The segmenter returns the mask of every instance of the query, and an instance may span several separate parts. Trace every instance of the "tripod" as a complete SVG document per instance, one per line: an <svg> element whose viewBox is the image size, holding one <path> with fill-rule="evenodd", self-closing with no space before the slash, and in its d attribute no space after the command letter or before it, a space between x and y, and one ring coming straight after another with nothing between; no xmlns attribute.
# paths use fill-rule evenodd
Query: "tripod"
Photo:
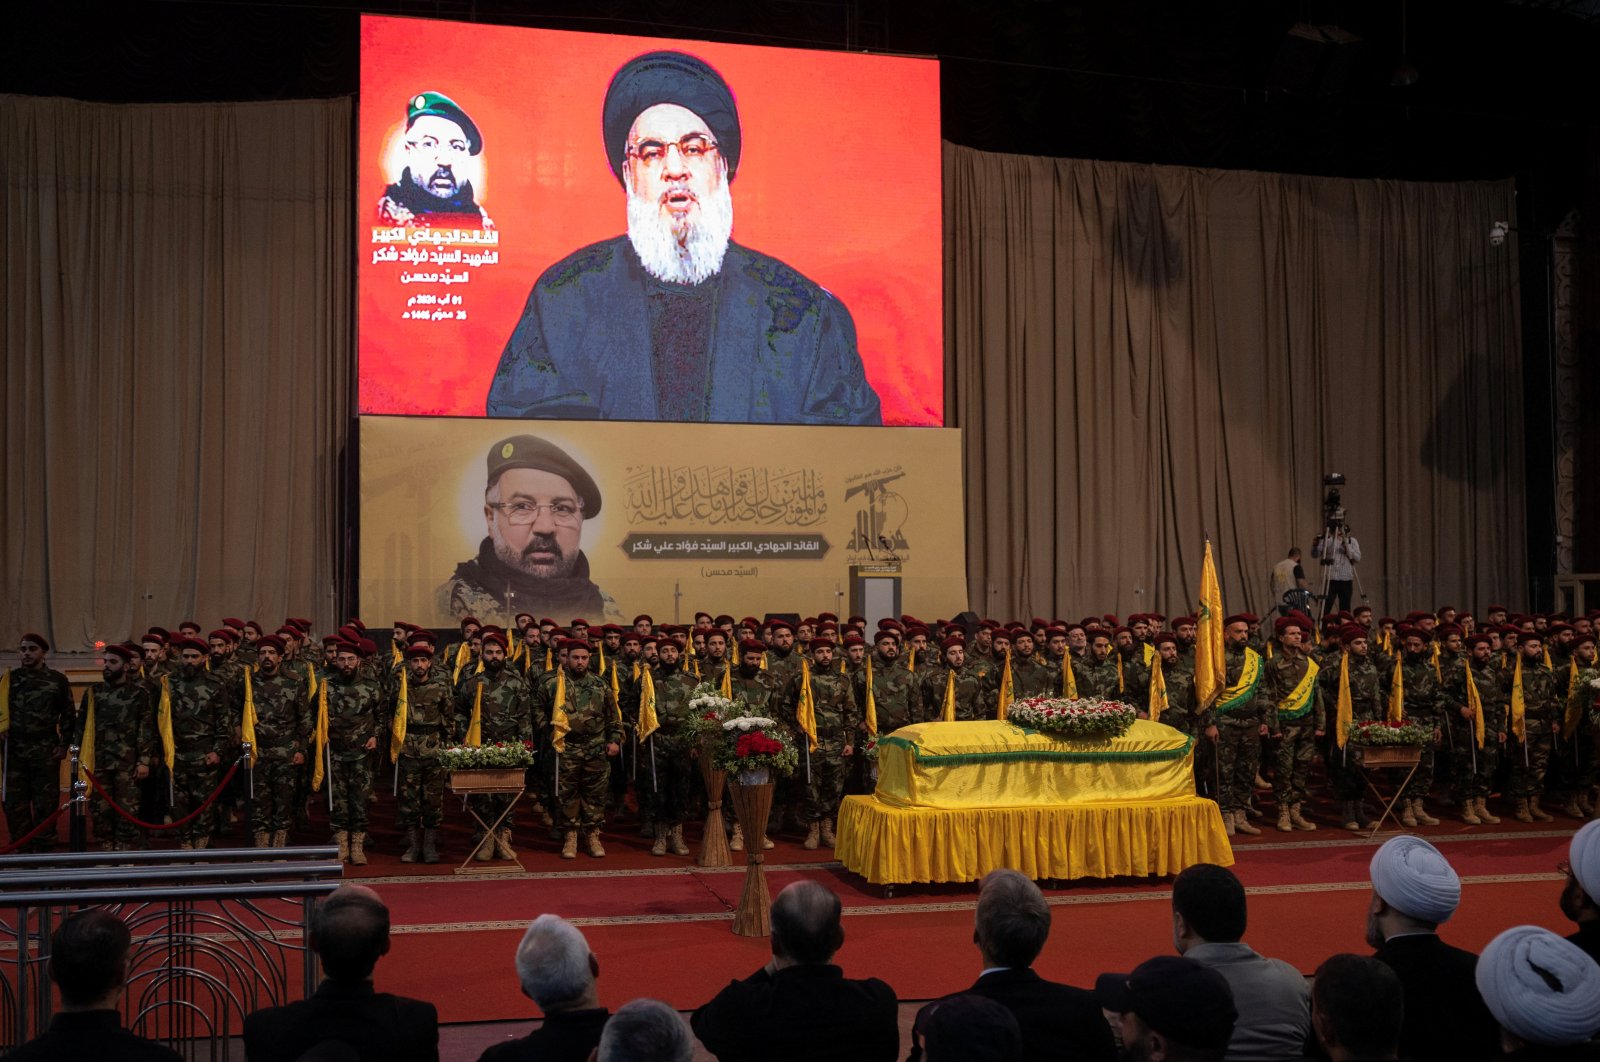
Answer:
<svg viewBox="0 0 1600 1062"><path fill-rule="evenodd" d="M1321 547L1320 552L1324 576L1320 596L1321 610L1318 616L1319 624L1326 616L1329 608L1332 559L1332 550L1337 540L1335 523L1329 523L1325 527L1320 538ZM1351 572L1354 588L1363 604L1369 601L1361 583L1355 562L1351 562ZM1345 533L1339 530L1340 535Z"/></svg>

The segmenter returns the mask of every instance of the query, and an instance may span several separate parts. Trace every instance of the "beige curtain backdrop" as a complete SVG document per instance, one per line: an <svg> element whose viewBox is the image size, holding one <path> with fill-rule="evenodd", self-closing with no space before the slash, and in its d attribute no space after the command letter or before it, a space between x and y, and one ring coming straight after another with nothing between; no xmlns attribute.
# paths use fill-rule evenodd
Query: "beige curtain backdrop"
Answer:
<svg viewBox="0 0 1600 1062"><path fill-rule="evenodd" d="M1512 182L1430 184L1348 180L999 155L945 145L947 420L965 431L969 594L979 613L1019 618L1155 610L1171 616L1193 607L1206 534L1214 543L1228 609L1269 609L1268 572L1293 543L1306 550L1308 576L1321 585L1308 549L1322 522L1323 472L1343 472L1348 519L1365 556L1356 573L1379 614L1450 603L1466 609L1525 601L1522 381L1515 237L1496 249L1487 238L1493 220L1515 218Z"/></svg>
<svg viewBox="0 0 1600 1062"><path fill-rule="evenodd" d="M0 645L13 646L22 630L40 630L68 651L190 617L209 625L238 612L275 626L288 614L314 617L323 631L333 622L340 456L349 422L351 227L351 102L346 100L237 104L116 106L3 95L0 99L0 162L6 178L0 228L5 247L3 432Z"/></svg>

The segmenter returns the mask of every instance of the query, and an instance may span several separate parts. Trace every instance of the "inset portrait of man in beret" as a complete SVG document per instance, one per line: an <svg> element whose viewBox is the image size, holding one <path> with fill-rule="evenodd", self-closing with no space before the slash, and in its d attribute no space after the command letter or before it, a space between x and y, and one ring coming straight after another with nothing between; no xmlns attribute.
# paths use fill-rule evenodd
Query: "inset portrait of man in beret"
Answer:
<svg viewBox="0 0 1600 1062"><path fill-rule="evenodd" d="M440 611L456 617L513 614L519 611L621 617L615 602L590 579L589 561L580 546L583 524L600 513L603 498L590 473L557 445L533 435L518 435L496 442L488 452L483 514L487 533L475 558L462 563L437 592Z"/></svg>
<svg viewBox="0 0 1600 1062"><path fill-rule="evenodd" d="M851 313L836 297L783 262L732 241L735 213L732 185L739 168L743 134L733 92L716 69L697 57L672 50L639 55L616 70L605 96L601 113L604 149L625 197L626 234L582 248L546 270L535 284L499 361L485 404L490 417L521 417L873 425L882 423L879 397L866 380ZM823 145L790 143L777 155L807 159Z"/></svg>
<svg viewBox="0 0 1600 1062"><path fill-rule="evenodd" d="M406 165L398 179L387 187L377 209L380 224L429 227L434 224L462 228L493 228L492 220L475 199L469 173L476 165L484 144L477 126L460 106L444 94L429 91L417 94L409 100L403 152Z"/></svg>

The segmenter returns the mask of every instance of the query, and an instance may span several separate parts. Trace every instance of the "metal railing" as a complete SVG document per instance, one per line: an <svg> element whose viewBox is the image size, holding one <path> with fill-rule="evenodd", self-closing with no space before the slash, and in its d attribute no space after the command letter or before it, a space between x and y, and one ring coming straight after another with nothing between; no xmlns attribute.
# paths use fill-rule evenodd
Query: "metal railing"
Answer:
<svg viewBox="0 0 1600 1062"><path fill-rule="evenodd" d="M10 1051L47 1027L53 1010L48 970L52 930L73 910L101 906L123 917L133 935L123 1012L124 1025L140 1035L169 1044L190 1059L225 1062L246 1014L310 995L317 982L316 956L306 945L305 932L315 900L341 885L342 866L333 847L184 850L179 863L172 851L0 855L0 1051Z"/></svg>

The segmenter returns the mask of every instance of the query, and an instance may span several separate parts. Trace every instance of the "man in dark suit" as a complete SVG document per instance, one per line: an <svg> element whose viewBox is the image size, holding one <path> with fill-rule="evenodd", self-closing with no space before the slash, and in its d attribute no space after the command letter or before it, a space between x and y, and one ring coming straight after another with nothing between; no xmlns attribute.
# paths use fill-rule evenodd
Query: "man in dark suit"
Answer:
<svg viewBox="0 0 1600 1062"><path fill-rule="evenodd" d="M1016 870L1003 869L990 872L982 881L975 916L974 940L981 957L983 972L965 993L990 999L1011 1010L1022 1032L1024 1062L1111 1062L1117 1055L1111 1030L1091 992L1044 979L1030 968L1047 942L1051 921L1050 909L1037 885ZM934 1001L917 1014L918 1029L941 1001ZM909 1058L914 1062L921 1057L920 1048L914 1047Z"/></svg>
<svg viewBox="0 0 1600 1062"><path fill-rule="evenodd" d="M832 1062L893 1062L898 1056L899 1038L896 995L889 985L879 979L849 980L830 961L844 942L839 897L818 883L803 880L785 888L773 902L771 913L772 960L753 976L731 983L692 1015L691 1026L697 1037L720 1062L798 1062L825 1058Z"/></svg>
<svg viewBox="0 0 1600 1062"><path fill-rule="evenodd" d="M543 914L530 924L516 955L516 966L523 993L546 1015L539 1028L519 1039L487 1048L478 1062L586 1062L600 1042L610 1014L599 1005L596 981L600 967L578 928L554 914Z"/></svg>
<svg viewBox="0 0 1600 1062"><path fill-rule="evenodd" d="M123 921L105 910L93 909L78 912L67 918L51 937L50 975L60 993L62 1006L45 1032L6 1057L17 1062L76 1062L88 1059L115 1059L119 1062L179 1062L181 1056L169 1048L144 1040L122 1027L118 1005L126 986L131 935Z"/></svg>
<svg viewBox="0 0 1600 1062"><path fill-rule="evenodd" d="M1373 857L1369 870L1373 888L1366 930L1367 943L1375 948L1374 957L1396 971L1404 991L1404 1020L1400 1046L1401 1055L1416 1062L1467 1062L1498 1057L1498 1029L1475 984L1476 954L1442 942L1436 928L1451 917L1460 899L1460 879L1434 846L1414 835L1400 835L1386 842Z"/></svg>
<svg viewBox="0 0 1600 1062"><path fill-rule="evenodd" d="M373 890L360 886L344 885L318 903L313 912L307 943L321 958L325 978L313 996L305 1000L259 1011L246 1017L243 1033L247 1062L294 1062L310 1050L328 1051L338 1046L336 1057L358 1059L362 1062L438 1062L437 1012L433 1004L374 991L372 977L377 962L389 949L389 911Z"/></svg>

